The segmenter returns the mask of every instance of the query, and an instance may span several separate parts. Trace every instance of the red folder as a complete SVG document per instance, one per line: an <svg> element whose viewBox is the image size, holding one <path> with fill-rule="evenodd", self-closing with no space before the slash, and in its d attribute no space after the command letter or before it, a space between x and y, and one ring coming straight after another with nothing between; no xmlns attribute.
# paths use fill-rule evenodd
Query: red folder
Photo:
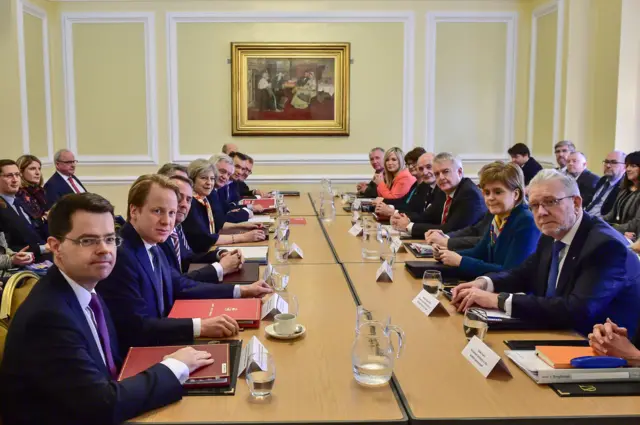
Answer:
<svg viewBox="0 0 640 425"><path fill-rule="evenodd" d="M245 199L240 201L242 205L249 205L249 204L262 206L265 210L270 209L275 209L276 207L274 198L268 198L264 199Z"/></svg>
<svg viewBox="0 0 640 425"><path fill-rule="evenodd" d="M247 298L245 299L220 299L198 300L176 300L168 316L170 318L206 318L218 316L225 314L236 320L241 327L248 328L259 328L261 312L261 300L256 298Z"/></svg>
<svg viewBox="0 0 640 425"><path fill-rule="evenodd" d="M195 349L209 352L214 360L212 364L201 368L191 373L184 386L188 388L216 387L229 385L230 379L231 364L229 362L229 344L194 345ZM158 347L131 347L125 360L119 376L118 381L134 376L144 371L154 365L162 361L166 355L171 354L186 346L162 346Z"/></svg>
<svg viewBox="0 0 640 425"><path fill-rule="evenodd" d="M295 225L306 225L307 223L306 218L302 217L292 217L294 218L290 218L290 224Z"/></svg>

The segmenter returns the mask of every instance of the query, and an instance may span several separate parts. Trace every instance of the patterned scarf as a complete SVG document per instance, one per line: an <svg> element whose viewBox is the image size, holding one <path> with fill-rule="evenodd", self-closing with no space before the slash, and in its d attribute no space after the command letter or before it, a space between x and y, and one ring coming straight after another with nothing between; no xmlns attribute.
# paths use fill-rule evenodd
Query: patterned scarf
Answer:
<svg viewBox="0 0 640 425"><path fill-rule="evenodd" d="M497 215L493 218L490 229L491 245L492 246L496 245L497 240L505 226L508 220L509 216L507 216L501 219Z"/></svg>
<svg viewBox="0 0 640 425"><path fill-rule="evenodd" d="M47 209L47 203L45 193L42 186L30 184L20 188L20 189L16 196L22 200L22 206L28 215L35 219L41 219L44 213Z"/></svg>
<svg viewBox="0 0 640 425"><path fill-rule="evenodd" d="M211 206L207 198L207 197L198 194L194 194L194 199L196 199L200 204L204 206L207 212L209 224L209 230L210 234L214 234L215 232L215 225L214 218Z"/></svg>

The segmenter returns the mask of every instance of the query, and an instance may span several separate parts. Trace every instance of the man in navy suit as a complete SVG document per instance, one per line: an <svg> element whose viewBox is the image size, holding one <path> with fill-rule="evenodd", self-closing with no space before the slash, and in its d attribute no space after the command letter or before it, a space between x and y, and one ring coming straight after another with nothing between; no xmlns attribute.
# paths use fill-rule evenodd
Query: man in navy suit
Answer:
<svg viewBox="0 0 640 425"><path fill-rule="evenodd" d="M226 215L226 221L233 223L241 223L247 221L254 216L253 206L242 207L239 205L240 197L237 187L232 179L235 172L234 160L230 157L226 155L217 155L212 158L213 163L216 168L216 177L212 194L215 193L214 197L210 197L210 202L215 202L215 197L222 207ZM258 207L256 212L261 212L262 208Z"/></svg>
<svg viewBox="0 0 640 425"><path fill-rule="evenodd" d="M121 242L115 234L112 205L97 194L79 194L66 197L52 208L48 217L51 235L48 241L56 263L36 285L11 321L0 371L0 411L4 425L78 424L119 424L142 413L182 399L183 385L191 371L211 363L210 354L187 347L169 355L166 359L135 376L118 382L117 377L121 365L116 334L107 308L95 291L96 284L110 274L116 260L116 246Z"/></svg>
<svg viewBox="0 0 640 425"><path fill-rule="evenodd" d="M234 174L231 176L240 198L249 197L264 197L265 193L258 189L250 189L246 182L246 180L252 173L254 162L253 158L249 155L238 152L234 152L230 154L234 161Z"/></svg>
<svg viewBox="0 0 640 425"><path fill-rule="evenodd" d="M620 189L620 182L625 173L625 153L621 151L613 151L607 155L603 163L603 176L598 182L595 187L593 197L584 199L583 204L585 207L585 211L594 217L601 217L607 214L612 209Z"/></svg>
<svg viewBox="0 0 640 425"><path fill-rule="evenodd" d="M174 229L169 238L159 245L163 251L171 267L180 273L184 273L191 279L206 282L222 282L224 275L238 271L242 266L244 259L240 250L229 251L225 250L221 251L217 249L199 254L194 253L191 249L182 230L182 223L189 213L193 194L192 184L191 180L180 175L174 175L168 178L179 187L180 195ZM193 263L211 263L189 273L189 266Z"/></svg>
<svg viewBox="0 0 640 425"><path fill-rule="evenodd" d="M464 177L461 161L450 153L440 153L433 159L433 167L436 183L440 190L436 193L432 202L423 212L394 215L391 219L391 223L396 230L411 232L412 238L423 239L427 230L438 229L446 233L470 226L481 220L487 210L482 194L477 186L469 179Z"/></svg>
<svg viewBox="0 0 640 425"><path fill-rule="evenodd" d="M122 244L118 250L118 259L112 273L98 285L97 289L109 307L118 333L121 351L133 346L192 343L194 337L228 337L236 334L239 329L237 322L226 315L203 319L172 319L167 317L176 299L201 299L259 297L271 292L271 288L263 281L248 286L230 285L214 285L189 279L170 266L164 253L157 245L163 243L170 235L174 227L180 193L178 187L164 176L152 174L139 177L129 190L127 223L121 230Z"/></svg>
<svg viewBox="0 0 640 425"><path fill-rule="evenodd" d="M67 194L74 193L85 193L87 190L75 175L76 165L78 162L72 152L66 149L61 149L54 154L54 163L57 171L48 179L44 186L46 197L49 205L53 205L58 199Z"/></svg>
<svg viewBox="0 0 640 425"><path fill-rule="evenodd" d="M598 176L587 169L587 161L585 155L581 152L572 152L569 156L567 164L567 174L575 179L578 185L581 197L583 198L583 204L586 205L592 199L595 192L595 188L600 178Z"/></svg>
<svg viewBox="0 0 640 425"><path fill-rule="evenodd" d="M0 162L0 231L4 232L8 247L17 252L28 246L30 252L34 253L37 261L50 259L49 249L46 243L48 232L44 223L29 216L21 204L21 200L15 196L20 188L20 171L15 161L3 158Z"/></svg>
<svg viewBox="0 0 640 425"><path fill-rule="evenodd" d="M489 274L455 288L453 302L458 305L459 311L465 310L475 304L487 308L498 308L511 316L548 327L571 328L586 334L590 332L594 324L603 322L608 318L624 327L634 330L640 316L640 259L628 249L624 237L601 220L592 218L582 210L582 200L574 179L555 170L543 170L531 181L529 193L530 206L537 226L543 234L534 253L517 268L507 271Z"/></svg>
<svg viewBox="0 0 640 425"><path fill-rule="evenodd" d="M510 155L512 162L520 166L523 172L525 181L525 186L528 186L531 180L543 167L532 157L528 146L522 143L517 143L507 150L509 155Z"/></svg>

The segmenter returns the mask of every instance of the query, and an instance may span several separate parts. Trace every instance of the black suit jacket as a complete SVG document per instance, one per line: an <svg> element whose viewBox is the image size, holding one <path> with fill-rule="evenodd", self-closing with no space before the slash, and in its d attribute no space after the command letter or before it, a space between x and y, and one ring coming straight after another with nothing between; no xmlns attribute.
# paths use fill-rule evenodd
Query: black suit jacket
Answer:
<svg viewBox="0 0 640 425"><path fill-rule="evenodd" d="M470 226L478 222L487 211L482 194L477 186L468 178L463 178L459 184L453 197L445 224L441 224L443 211L446 200L446 196L444 192L440 191L435 197L432 203L423 213L418 216L408 216L413 223L412 234L413 238L423 239L426 231L432 229L440 229L445 233L451 232L457 230Z"/></svg>
<svg viewBox="0 0 640 425"><path fill-rule="evenodd" d="M581 196L583 199L583 205L590 203L592 199L596 189L595 188L599 181L600 177L590 171L585 169L581 174L576 181L578 185L580 192Z"/></svg>
<svg viewBox="0 0 640 425"><path fill-rule="evenodd" d="M68 183L62 178L58 172L54 172L52 176L48 179L44 186L46 197L49 205L51 206L61 197L67 194L74 193ZM73 178L76 184L82 187L86 191L87 191L78 178L74 174Z"/></svg>
<svg viewBox="0 0 640 425"><path fill-rule="evenodd" d="M405 197L398 199L385 199L384 202L389 205L393 205L399 212L407 214L415 213L416 214L422 213L428 206L433 201L435 193L439 190L436 185L433 189L430 184L422 183L414 183L414 185Z"/></svg>
<svg viewBox="0 0 640 425"><path fill-rule="evenodd" d="M525 180L525 185L527 186L531 180L539 171L544 168L532 157L527 161L522 168Z"/></svg>
<svg viewBox="0 0 640 425"><path fill-rule="evenodd" d="M613 207L615 203L617 197L620 190L620 180L612 189L609 194L604 201L601 207L601 215L603 216L609 213ZM607 179L607 176L602 176L598 181L593 192L593 196L589 199L583 199L583 205L586 209L593 200L596 194L604 184Z"/></svg>
<svg viewBox="0 0 640 425"><path fill-rule="evenodd" d="M157 279L143 241L131 224L127 223L122 229L121 234L123 242L118 251L116 264L111 274L97 285L97 290L104 299L112 314L118 333L121 350L126 351L132 346L147 346L181 344L188 344L193 342L193 321L189 319L171 319L167 317L176 299L202 299L233 298L234 285L217 285L195 281L179 273L170 266L165 256L161 254L159 259L163 278L163 297L164 305L160 306L156 283Z"/></svg>
<svg viewBox="0 0 640 425"><path fill-rule="evenodd" d="M447 243L447 249L454 251L457 251L472 248L478 244L484 235L488 231L494 216L489 212L487 212L480 221L473 225L459 230L448 233L449 239Z"/></svg>
<svg viewBox="0 0 640 425"><path fill-rule="evenodd" d="M83 311L73 290L55 265L33 289L12 320L5 346L4 357L0 370L0 409L4 425L40 425L44 424L87 425L117 424L148 411L179 400L183 393L183 388L170 369L160 363L135 376L118 382L110 377ZM117 367L122 363L118 353L116 333L107 308L103 302L103 309L110 337L112 351Z"/></svg>
<svg viewBox="0 0 640 425"><path fill-rule="evenodd" d="M378 197L377 186L373 181L370 181L366 188L364 192L359 195L360 197L367 198L376 198Z"/></svg>
<svg viewBox="0 0 640 425"><path fill-rule="evenodd" d="M43 256L40 252L40 245L44 245L48 236L47 227L33 219L31 225L25 217L21 216L0 197L0 231L4 232L7 242L8 247L17 252L26 246L29 246L29 250L35 254L37 261L51 258L47 255Z"/></svg>
<svg viewBox="0 0 640 425"><path fill-rule="evenodd" d="M583 214L582 221L569 248L558 280L555 297L545 298L551 261L553 238L542 236L534 253L518 267L511 270L489 275L493 282L495 292L514 293L512 303L512 316L518 318L554 327L576 329L586 335L596 323L603 323L608 317L621 326L627 327L630 333L634 331L640 315L640 260L628 247L624 237L600 219Z"/></svg>

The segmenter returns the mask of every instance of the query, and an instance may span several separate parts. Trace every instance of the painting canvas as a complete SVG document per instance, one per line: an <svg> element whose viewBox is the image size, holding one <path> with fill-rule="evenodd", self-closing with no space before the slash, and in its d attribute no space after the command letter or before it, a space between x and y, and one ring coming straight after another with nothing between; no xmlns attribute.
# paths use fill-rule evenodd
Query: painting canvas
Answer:
<svg viewBox="0 0 640 425"><path fill-rule="evenodd" d="M248 44L232 43L233 113L233 135L348 135L349 79L349 43L331 44L304 43L300 44L254 43Z"/></svg>

